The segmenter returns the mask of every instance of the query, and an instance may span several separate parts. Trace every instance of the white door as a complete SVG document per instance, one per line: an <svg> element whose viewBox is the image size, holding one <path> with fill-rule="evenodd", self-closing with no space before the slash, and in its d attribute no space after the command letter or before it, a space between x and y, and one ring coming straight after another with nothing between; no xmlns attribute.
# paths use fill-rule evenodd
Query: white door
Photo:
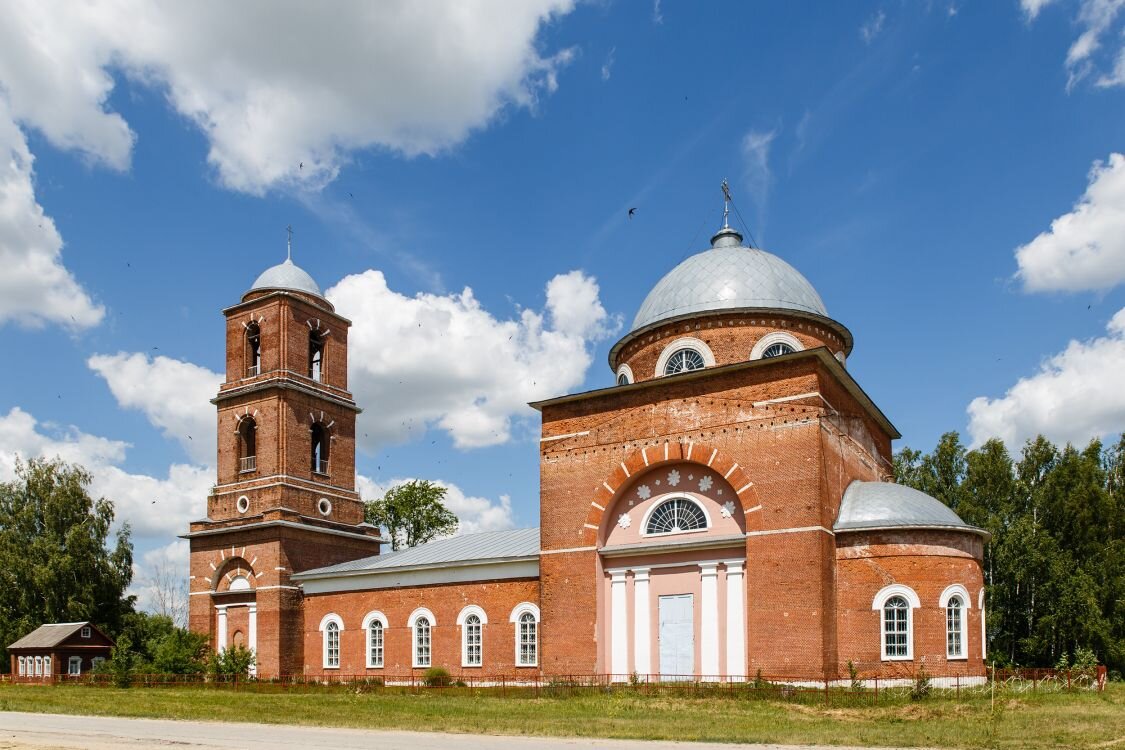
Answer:
<svg viewBox="0 0 1125 750"><path fill-rule="evenodd" d="M662 676L694 676L694 635L693 594L688 594L659 596L659 638L660 672Z"/></svg>

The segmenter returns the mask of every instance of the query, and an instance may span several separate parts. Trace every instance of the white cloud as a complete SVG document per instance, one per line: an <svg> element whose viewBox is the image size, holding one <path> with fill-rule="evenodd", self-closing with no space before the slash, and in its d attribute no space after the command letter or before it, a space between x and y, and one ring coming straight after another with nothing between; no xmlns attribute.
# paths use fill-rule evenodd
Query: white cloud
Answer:
<svg viewBox="0 0 1125 750"><path fill-rule="evenodd" d="M36 199L33 183L33 158L23 134L12 120L0 85L0 269L0 325L10 320L33 328L49 322L76 329L97 325L105 315L104 308L93 301L62 263L61 255L63 241L53 222ZM5 56L0 53L0 67ZM7 32L0 30L0 39Z"/></svg>
<svg viewBox="0 0 1125 750"><path fill-rule="evenodd" d="M382 272L373 270L347 277L326 293L340 313L354 322L349 337L349 384L365 411L358 419L357 441L370 450L380 443L419 438L429 426L445 430L459 449L501 444L509 439L512 420L530 414L526 402L562 394L582 383L592 359L592 343L611 333L619 322L608 317L599 300L597 282L579 271L556 276L547 284L545 311L522 310L512 319L500 320L482 308L469 288L451 295L419 294L411 298L389 289Z"/></svg>
<svg viewBox="0 0 1125 750"><path fill-rule="evenodd" d="M165 545L148 550L133 565L133 581L127 593L137 597L137 606L141 610L170 616L180 627L186 627L189 604L189 584L188 579L190 548L187 540L177 540Z"/></svg>
<svg viewBox="0 0 1125 750"><path fill-rule="evenodd" d="M163 538L186 531L189 520L198 517L213 480L213 472L209 468L176 464L171 466L165 479L126 472L117 465L125 460L128 443L88 434L73 426L62 428L38 421L29 413L15 406L7 415L0 416L0 482L13 479L16 458L24 460L36 457L53 458L57 456L68 462L82 465L92 473L91 494L95 497L104 496L114 502L117 522L130 522L138 538Z"/></svg>
<svg viewBox="0 0 1125 750"><path fill-rule="evenodd" d="M514 526L510 497L502 494L496 502L483 497L467 495L457 484L440 480L432 480L447 490L444 500L446 507L456 515L460 523L456 534L466 534L479 532L509 529ZM382 486L368 477L357 474L357 489L365 501L377 499L394 487L412 480L412 478L397 478Z"/></svg>
<svg viewBox="0 0 1125 750"><path fill-rule="evenodd" d="M770 188L773 178L769 160L771 147L777 135L777 129L769 131L759 131L751 130L744 135L741 145L741 152L743 163L743 181L756 206L758 227L753 228L760 232L764 226ZM802 133L807 124L807 112L806 117L802 118Z"/></svg>
<svg viewBox="0 0 1125 750"><path fill-rule="evenodd" d="M1017 275L1026 291L1060 291L1105 290L1125 281L1125 155L1113 153L1107 162L1096 162L1090 171L1088 188L1071 211L1053 220L1050 229L1016 250L1016 257L1019 268Z"/></svg>
<svg viewBox="0 0 1125 750"><path fill-rule="evenodd" d="M603 81L607 81L611 78L612 68L615 62L615 53L616 49L614 46L609 52L601 68L601 77Z"/></svg>
<svg viewBox="0 0 1125 750"><path fill-rule="evenodd" d="M1119 14L1125 6L1125 0L1080 0L1076 24L1082 31L1068 49L1065 64L1068 74L1067 91L1071 90L1075 85L1095 72L1098 66L1095 54L1102 48L1102 41L1113 30ZM1125 43L1118 48L1116 65L1112 73L1099 75L1095 80L1095 85L1102 87L1125 85ZM1054 0L1021 0L1021 6L1028 21L1034 21L1044 7ZM1122 36L1120 28L1114 35L1120 40Z"/></svg>
<svg viewBox="0 0 1125 750"><path fill-rule="evenodd" d="M1121 309L1106 326L1109 335L1086 342L1072 340L1064 350L1046 360L1035 374L1021 379L1000 398L978 397L971 402L967 410L970 418L968 429L974 447L993 437L999 438L1013 450L1040 433L1055 442L1068 441L1084 445L1089 439L1119 433L1125 423L1125 389L1121 388L1122 374L1125 370L1125 309Z"/></svg>
<svg viewBox="0 0 1125 750"><path fill-rule="evenodd" d="M1034 20L1043 8L1055 0L1020 0L1021 7L1029 20Z"/></svg>
<svg viewBox="0 0 1125 750"><path fill-rule="evenodd" d="M296 0L184 3L129 0L83 4L29 0L6 8L0 48L5 50L0 76L18 121L38 129L55 145L79 150L117 168L127 167L133 136L122 117L105 109L114 84L107 68L164 92L170 105L204 132L210 144L208 159L223 186L256 194L277 186L319 187L332 180L354 149L381 148L409 156L438 153L463 141L471 132L489 124L506 106L533 108L540 93L557 87L557 71L572 59L573 49L544 55L536 41L542 27L573 9L573 0L522 0L507 3L467 0L334 3L331 10Z"/></svg>
<svg viewBox="0 0 1125 750"><path fill-rule="evenodd" d="M150 422L168 437L177 440L193 460L203 464L213 464L216 456L215 413L210 401L216 394L223 379L221 375L201 366L159 355L151 360L145 354L120 352L114 355L94 355L87 360L88 366L104 378L120 406L142 411Z"/></svg>
<svg viewBox="0 0 1125 750"><path fill-rule="evenodd" d="M865 44L870 44L882 32L886 18L886 12L882 9L880 9L864 22L860 28L860 36Z"/></svg>
<svg viewBox="0 0 1125 750"><path fill-rule="evenodd" d="M653 6L652 17L653 23L658 25L663 24L664 18L662 13L661 0L653 0Z"/></svg>

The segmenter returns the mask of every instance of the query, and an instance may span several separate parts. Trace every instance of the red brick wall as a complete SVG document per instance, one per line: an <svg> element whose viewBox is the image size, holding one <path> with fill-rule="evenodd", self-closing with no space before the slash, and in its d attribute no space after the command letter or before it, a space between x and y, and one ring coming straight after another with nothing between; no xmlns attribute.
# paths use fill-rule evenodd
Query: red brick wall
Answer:
<svg viewBox="0 0 1125 750"><path fill-rule="evenodd" d="M515 663L515 625L508 621L512 611L521 602L539 603L539 582L535 579L450 584L325 594L306 595L303 630L304 650L304 673L309 674L334 673L403 676L413 673L420 675L426 670L412 668L412 633L407 621L416 608L424 607L431 611L437 622L431 633L431 664L447 668L452 673L479 676L539 673L537 668L516 668ZM462 667L461 648L461 630L456 623L459 612L468 605L477 605L485 611L488 623L483 626L483 667ZM365 633L361 628L364 617L373 610L381 611L389 622L384 634L384 668L367 669ZM333 612L343 619L340 669L323 669L323 636L319 626L324 616ZM543 641L540 636L540 664L543 659Z"/></svg>

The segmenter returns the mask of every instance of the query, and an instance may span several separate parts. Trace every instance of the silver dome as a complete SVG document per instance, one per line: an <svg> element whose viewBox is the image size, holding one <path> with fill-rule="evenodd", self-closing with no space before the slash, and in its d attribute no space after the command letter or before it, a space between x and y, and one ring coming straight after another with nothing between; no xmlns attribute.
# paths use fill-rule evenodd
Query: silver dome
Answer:
<svg viewBox="0 0 1125 750"><path fill-rule="evenodd" d="M712 248L692 256L680 263L660 280L644 300L634 320L631 330L635 331L658 321L696 312L742 308L760 308L792 310L828 317L824 304L813 286L795 269L779 257L762 250L741 246L742 237L732 229L723 229L712 240Z"/></svg>
<svg viewBox="0 0 1125 750"><path fill-rule="evenodd" d="M847 488L842 499L838 517L834 527L835 531L888 528L888 527L961 529L969 532L986 533L981 530L967 524L952 510L938 500L924 493L904 485L890 482L875 482L853 481Z"/></svg>
<svg viewBox="0 0 1125 750"><path fill-rule="evenodd" d="M319 296L323 296L318 285L308 273L293 263L289 258L282 263L264 270L255 281L250 290L251 291L263 289L283 289L303 292Z"/></svg>

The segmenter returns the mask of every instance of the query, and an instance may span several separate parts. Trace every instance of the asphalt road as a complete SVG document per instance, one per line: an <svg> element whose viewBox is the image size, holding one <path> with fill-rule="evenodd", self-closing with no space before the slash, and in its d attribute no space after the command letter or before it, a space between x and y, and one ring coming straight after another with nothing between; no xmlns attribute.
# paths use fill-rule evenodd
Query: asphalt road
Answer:
<svg viewBox="0 0 1125 750"><path fill-rule="evenodd" d="M314 750L318 748L345 750L376 748L383 750L567 750L579 748L603 748L608 750L731 750L738 747L759 750L813 750L812 746L744 745L636 741L451 734L207 722L116 718L10 712L0 712L0 750L50 749L119 750L126 748L182 748L186 750ZM834 750L849 750L835 746Z"/></svg>

